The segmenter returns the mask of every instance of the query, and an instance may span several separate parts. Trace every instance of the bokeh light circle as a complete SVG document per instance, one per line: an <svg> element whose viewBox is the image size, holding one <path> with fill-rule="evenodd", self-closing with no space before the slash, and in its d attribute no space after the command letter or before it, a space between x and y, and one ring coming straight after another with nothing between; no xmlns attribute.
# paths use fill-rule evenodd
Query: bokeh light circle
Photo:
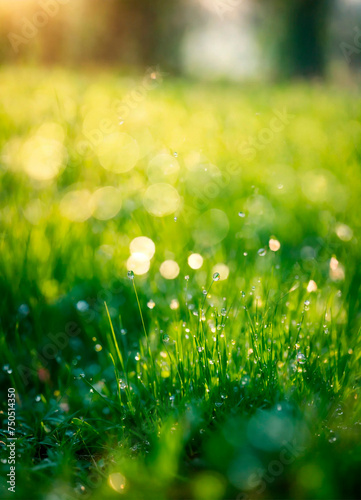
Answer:
<svg viewBox="0 0 361 500"><path fill-rule="evenodd" d="M155 250L156 248L154 243L150 238L143 236L139 236L141 237L137 237L132 240L129 246L131 255L132 254L137 253L141 253L145 255L146 255L149 260L154 256Z"/></svg>
<svg viewBox="0 0 361 500"><path fill-rule="evenodd" d="M229 229L229 221L227 215L222 210L216 209L210 209L199 217L195 224L195 228L193 232L193 237L197 244L204 247L209 247L219 243L227 236Z"/></svg>
<svg viewBox="0 0 361 500"><path fill-rule="evenodd" d="M136 164L139 158L139 148L137 142L129 135L125 133L116 132L105 136L101 142L96 146L97 155L100 163L104 169L117 173L123 173L132 169Z"/></svg>
<svg viewBox="0 0 361 500"><path fill-rule="evenodd" d="M92 196L90 192L85 189L80 190L74 190L69 192L65 194L60 203L60 207L59 208L62 216L74 222L83 222L91 217L92 213Z"/></svg>
<svg viewBox="0 0 361 500"><path fill-rule="evenodd" d="M179 164L175 157L169 154L164 153L156 155L149 163L147 172L149 179L151 183L173 183L177 180L179 171L180 169Z"/></svg>
<svg viewBox="0 0 361 500"><path fill-rule="evenodd" d="M92 196L93 212L93 217L99 220L107 220L112 218L116 216L119 211L121 207L121 199L119 193L117 189L111 186L107 186L98 189L94 192Z"/></svg>
<svg viewBox="0 0 361 500"><path fill-rule="evenodd" d="M147 273L150 267L150 261L148 257L144 254L140 252L135 252L128 258L127 263L127 270L129 271L133 271L135 275L142 275Z"/></svg>
<svg viewBox="0 0 361 500"><path fill-rule="evenodd" d="M160 269L160 273L164 278L169 280L174 279L179 275L180 269L178 263L172 260L166 260L161 264Z"/></svg>
<svg viewBox="0 0 361 500"><path fill-rule="evenodd" d="M196 253L192 254L188 257L188 266L195 270L201 268L203 264L203 258L200 254Z"/></svg>
<svg viewBox="0 0 361 500"><path fill-rule="evenodd" d="M158 183L150 186L146 191L143 198L143 203L146 210L151 214L157 217L161 217L169 215L175 212L179 208L180 202L180 197L177 190L171 185L164 183Z"/></svg>
<svg viewBox="0 0 361 500"><path fill-rule="evenodd" d="M39 181L44 181L52 179L57 176L66 156L65 149L61 142L45 137L37 136L26 141L23 146L21 152L21 159L24 170L29 177Z"/></svg>

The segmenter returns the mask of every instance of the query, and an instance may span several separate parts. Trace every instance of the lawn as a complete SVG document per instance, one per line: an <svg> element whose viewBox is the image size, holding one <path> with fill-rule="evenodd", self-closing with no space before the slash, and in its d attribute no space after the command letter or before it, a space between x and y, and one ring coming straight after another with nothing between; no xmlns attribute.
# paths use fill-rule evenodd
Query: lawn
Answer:
<svg viewBox="0 0 361 500"><path fill-rule="evenodd" d="M360 498L361 445L360 440L360 299L361 99L356 89L318 83L279 85L204 83L174 79L155 68L133 75L92 69L79 74L74 70L3 67L0 71L0 273L1 311L0 336L2 415L1 498L61 500L84 498L104 499L239 500L335 500ZM8 491L9 457L11 394L16 396L15 452L16 492Z"/></svg>

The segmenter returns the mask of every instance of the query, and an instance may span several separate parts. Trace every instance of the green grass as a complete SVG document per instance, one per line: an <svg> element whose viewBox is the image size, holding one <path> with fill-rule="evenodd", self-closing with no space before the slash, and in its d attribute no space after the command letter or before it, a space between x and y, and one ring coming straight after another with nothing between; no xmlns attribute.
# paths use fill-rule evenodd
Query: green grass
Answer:
<svg viewBox="0 0 361 500"><path fill-rule="evenodd" d="M0 337L2 413L2 442L7 442L7 387L17 389L16 495L6 491L7 452L1 453L1 497L27 499L130 498L217 500L226 499L359 499L360 443L360 232L359 203L361 195L360 156L360 97L350 89L317 84L280 86L204 84L146 75L82 74L61 70L2 68L0 122L0 272L1 310ZM146 235L156 247L141 248L149 257L127 264L134 238ZM204 264L195 271L186 262L191 253L201 253ZM280 249L272 252L270 239L280 241ZM175 270L173 280L163 275Z"/></svg>

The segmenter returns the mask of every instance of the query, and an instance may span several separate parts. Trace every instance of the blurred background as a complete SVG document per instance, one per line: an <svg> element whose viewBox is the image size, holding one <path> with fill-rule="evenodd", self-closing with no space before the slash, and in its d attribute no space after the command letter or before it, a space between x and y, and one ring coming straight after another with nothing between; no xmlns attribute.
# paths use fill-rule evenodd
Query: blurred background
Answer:
<svg viewBox="0 0 361 500"><path fill-rule="evenodd" d="M193 77L237 80L245 78L260 79L280 77L336 77L346 79L360 69L361 29L361 2L357 0L295 0L291 2L281 0L174 0L166 2L159 0L0 0L0 63L57 64L75 66L98 65L134 68L159 64L164 70Z"/></svg>

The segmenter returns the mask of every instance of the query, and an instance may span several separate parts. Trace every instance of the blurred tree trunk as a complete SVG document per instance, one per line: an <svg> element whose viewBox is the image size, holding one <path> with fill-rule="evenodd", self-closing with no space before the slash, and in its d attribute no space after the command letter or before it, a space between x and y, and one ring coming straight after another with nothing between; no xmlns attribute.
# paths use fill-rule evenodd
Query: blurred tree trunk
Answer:
<svg viewBox="0 0 361 500"><path fill-rule="evenodd" d="M133 25L137 42L139 55L142 63L145 66L160 65L162 69L169 70L176 72L180 71L180 46L185 24L184 19L184 2L182 7L182 0L139 0L137 3L132 0L128 0L127 8L131 18L135 21Z"/></svg>
<svg viewBox="0 0 361 500"><path fill-rule="evenodd" d="M329 21L333 0L274 0L271 4L272 9L281 22L281 32L275 34L279 38L278 49L280 71L283 76L290 77L303 77L308 78L324 76L326 65L327 33Z"/></svg>
<svg viewBox="0 0 361 500"><path fill-rule="evenodd" d="M293 63L291 67L292 73L296 76L311 77L324 75L326 60L327 30L331 0L298 0L291 3L292 5L291 14L289 20L289 33L290 53Z"/></svg>

